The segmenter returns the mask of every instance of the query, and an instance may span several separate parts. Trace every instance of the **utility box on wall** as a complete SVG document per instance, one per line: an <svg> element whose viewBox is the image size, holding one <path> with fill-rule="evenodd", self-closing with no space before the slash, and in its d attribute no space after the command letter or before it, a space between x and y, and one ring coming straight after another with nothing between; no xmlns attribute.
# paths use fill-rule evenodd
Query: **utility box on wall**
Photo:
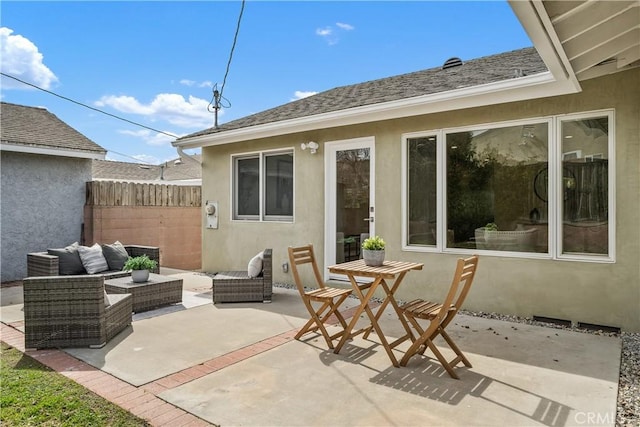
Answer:
<svg viewBox="0 0 640 427"><path fill-rule="evenodd" d="M206 219L206 228L213 229L218 229L218 201L206 201L205 205Z"/></svg>

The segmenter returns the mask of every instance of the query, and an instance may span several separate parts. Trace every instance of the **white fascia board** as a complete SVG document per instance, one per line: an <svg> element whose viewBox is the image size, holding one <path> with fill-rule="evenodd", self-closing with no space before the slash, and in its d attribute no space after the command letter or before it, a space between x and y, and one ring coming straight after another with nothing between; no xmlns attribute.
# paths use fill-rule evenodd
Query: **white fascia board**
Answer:
<svg viewBox="0 0 640 427"><path fill-rule="evenodd" d="M85 152L73 150L49 148L38 146L31 146L16 144L11 144L3 142L0 145L0 151L7 151L24 153L46 155L64 157L81 158L99 160L104 160L106 157L106 153Z"/></svg>
<svg viewBox="0 0 640 427"><path fill-rule="evenodd" d="M508 0L510 6L534 45L538 53L545 63L547 67L557 81L561 81L565 80L575 88L575 92L581 91L580 85L568 58L556 33L553 24L544 7L542 0Z"/></svg>
<svg viewBox="0 0 640 427"><path fill-rule="evenodd" d="M557 82L549 72L493 83L463 88L445 92L332 112L232 130L190 138L184 141L174 141L173 146L185 148L194 148L226 144L255 139L325 128L351 125L375 121L379 121L489 105L560 95L574 92L573 88L561 82Z"/></svg>

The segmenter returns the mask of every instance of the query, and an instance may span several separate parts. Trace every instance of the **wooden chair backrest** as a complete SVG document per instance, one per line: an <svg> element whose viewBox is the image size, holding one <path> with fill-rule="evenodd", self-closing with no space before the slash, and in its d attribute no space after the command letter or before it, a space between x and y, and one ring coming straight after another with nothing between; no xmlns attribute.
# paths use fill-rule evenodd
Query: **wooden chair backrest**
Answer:
<svg viewBox="0 0 640 427"><path fill-rule="evenodd" d="M306 264L310 264L315 278L317 287L322 288L326 287L323 281L317 265L312 244L298 247L289 247L288 250L291 268L296 285L301 295L304 296L305 292L303 283L299 275L298 266Z"/></svg>
<svg viewBox="0 0 640 427"><path fill-rule="evenodd" d="M476 272L479 258L477 254L465 259L459 258L451 285L441 309L437 317L442 328L445 328L455 316L461 307L468 294Z"/></svg>

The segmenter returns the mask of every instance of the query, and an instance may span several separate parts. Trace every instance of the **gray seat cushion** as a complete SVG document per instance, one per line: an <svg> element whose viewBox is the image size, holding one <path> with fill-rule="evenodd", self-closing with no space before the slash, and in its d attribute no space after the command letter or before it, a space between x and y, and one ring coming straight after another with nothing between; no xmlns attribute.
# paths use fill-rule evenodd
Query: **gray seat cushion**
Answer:
<svg viewBox="0 0 640 427"><path fill-rule="evenodd" d="M112 244L103 244L102 247L103 254L108 264L110 270L122 270L129 257L129 255L124 247L118 240Z"/></svg>
<svg viewBox="0 0 640 427"><path fill-rule="evenodd" d="M58 265L60 275L73 275L86 274L86 271L82 263L78 250L79 244L76 242L64 248L52 248L47 250L48 255L58 256L59 267Z"/></svg>

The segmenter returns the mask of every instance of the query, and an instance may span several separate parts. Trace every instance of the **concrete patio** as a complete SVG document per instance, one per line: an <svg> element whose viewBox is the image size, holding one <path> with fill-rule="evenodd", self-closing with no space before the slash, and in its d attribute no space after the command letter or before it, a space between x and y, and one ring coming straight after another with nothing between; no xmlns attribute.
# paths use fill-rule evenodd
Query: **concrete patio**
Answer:
<svg viewBox="0 0 640 427"><path fill-rule="evenodd" d="M135 413L141 414L155 425L186 425L194 423L183 417L165 421L153 413L168 403L199 419L215 425L274 426L321 426L494 425L531 426L615 425L615 419L621 344L618 338L461 315L449 327L452 336L473 364L473 368L458 368L460 380L451 379L428 351L425 357L412 359L406 367L394 368L374 335L365 340L360 336L347 343L339 355L329 351L321 338L310 333L305 341L292 340L295 333L307 320L307 313L296 291L280 287L274 288L273 303L211 304L211 279L204 274L163 269L162 273L184 278L183 304L135 315L133 324L101 349L64 349L64 354L83 365L93 367L134 390L155 396L158 405L143 411L126 402L125 395L113 400ZM18 337L23 328L21 287L2 288L2 304L3 342L9 329ZM387 337L399 337L401 327L391 312L385 312L380 323ZM344 310L348 310L358 302L349 298ZM35 358L48 352L42 350L28 352Z"/></svg>

